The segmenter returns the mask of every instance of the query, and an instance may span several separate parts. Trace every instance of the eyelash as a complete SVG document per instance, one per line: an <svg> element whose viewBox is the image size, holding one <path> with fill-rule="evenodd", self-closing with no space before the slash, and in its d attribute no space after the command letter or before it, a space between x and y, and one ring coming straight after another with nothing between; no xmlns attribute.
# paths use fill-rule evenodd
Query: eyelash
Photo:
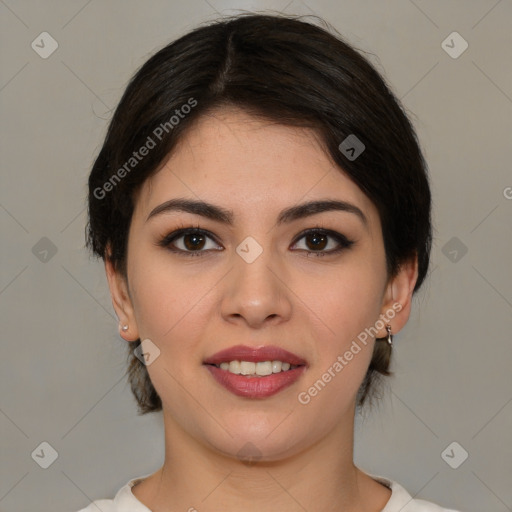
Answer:
<svg viewBox="0 0 512 512"><path fill-rule="evenodd" d="M198 227L183 227L172 232L161 239L157 244L158 245L165 248L174 253L188 257L195 257L204 255L209 250L187 251L170 247L173 242L187 235L194 234L199 234L211 239L218 245L220 245L208 231L204 230ZM333 239L339 244L338 248L327 251L311 251L303 250L309 255L316 257L322 257L339 253L346 249L348 249L356 242L348 239L344 234L317 226L317 227L305 230L298 235L293 244L294 245L303 238L312 234L327 236Z"/></svg>

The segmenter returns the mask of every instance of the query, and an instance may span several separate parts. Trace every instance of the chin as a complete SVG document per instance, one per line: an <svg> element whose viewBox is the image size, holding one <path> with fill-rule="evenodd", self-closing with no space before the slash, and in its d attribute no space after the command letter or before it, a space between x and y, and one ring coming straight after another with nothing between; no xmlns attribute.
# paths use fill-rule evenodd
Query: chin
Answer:
<svg viewBox="0 0 512 512"><path fill-rule="evenodd" d="M256 412L240 411L218 419L222 425L229 425L228 432L215 427L209 432L203 432L203 441L215 451L227 457L237 459L245 463L258 462L269 462L282 460L297 454L308 446L314 443L312 428L307 421L302 421L290 414L291 407L272 414L266 408Z"/></svg>
<svg viewBox="0 0 512 512"><path fill-rule="evenodd" d="M304 439L302 441L292 439L286 433L278 436L260 437L255 437L241 434L228 441L213 445L212 447L221 454L232 459L237 459L241 462L248 465L260 462L273 462L283 460L292 456L300 452L307 444Z"/></svg>

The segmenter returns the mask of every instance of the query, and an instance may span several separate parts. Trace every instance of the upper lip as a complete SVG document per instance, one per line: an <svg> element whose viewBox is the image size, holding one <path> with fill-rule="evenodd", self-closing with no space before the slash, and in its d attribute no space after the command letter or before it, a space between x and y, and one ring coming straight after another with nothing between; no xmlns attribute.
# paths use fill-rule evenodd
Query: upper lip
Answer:
<svg viewBox="0 0 512 512"><path fill-rule="evenodd" d="M252 347L244 345L238 345L220 351L204 360L204 364L212 364L216 365L225 362L235 361L234 360L251 362L276 361L287 362L293 365L307 365L306 361L302 358L295 354L276 346L272 346Z"/></svg>

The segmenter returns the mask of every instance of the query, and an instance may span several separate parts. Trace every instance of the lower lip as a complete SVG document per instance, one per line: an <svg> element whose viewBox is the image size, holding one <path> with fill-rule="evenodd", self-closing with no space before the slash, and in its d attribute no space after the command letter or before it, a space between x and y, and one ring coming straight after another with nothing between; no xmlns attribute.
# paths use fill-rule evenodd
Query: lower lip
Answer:
<svg viewBox="0 0 512 512"><path fill-rule="evenodd" d="M238 396L249 398L267 398L277 393L296 382L304 372L306 367L302 366L282 372L260 377L247 377L242 375L238 375L225 370L220 369L213 365L206 365L211 374L219 384L223 386L229 391Z"/></svg>

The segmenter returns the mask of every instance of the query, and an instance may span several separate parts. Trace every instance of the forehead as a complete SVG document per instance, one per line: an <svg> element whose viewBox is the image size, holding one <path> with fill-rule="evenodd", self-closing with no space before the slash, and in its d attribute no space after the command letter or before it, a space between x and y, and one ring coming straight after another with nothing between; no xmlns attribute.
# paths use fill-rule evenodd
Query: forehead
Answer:
<svg viewBox="0 0 512 512"><path fill-rule="evenodd" d="M136 213L146 216L156 206L174 197L185 197L213 202L239 213L258 215L305 201L326 198L343 200L354 204L364 211L370 220L377 214L375 207L362 191L332 160L324 149L316 133L311 129L288 126L274 122L260 119L236 109L224 109L201 117L185 134L161 169L144 183L137 200Z"/></svg>

